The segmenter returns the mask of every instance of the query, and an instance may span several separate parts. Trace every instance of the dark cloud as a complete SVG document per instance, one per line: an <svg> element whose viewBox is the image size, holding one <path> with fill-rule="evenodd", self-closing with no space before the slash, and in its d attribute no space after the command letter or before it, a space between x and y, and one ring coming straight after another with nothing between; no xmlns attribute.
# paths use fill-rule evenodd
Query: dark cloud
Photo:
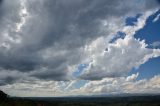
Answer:
<svg viewBox="0 0 160 106"><path fill-rule="evenodd" d="M0 0L0 6L2 4L4 0Z"/></svg>
<svg viewBox="0 0 160 106"><path fill-rule="evenodd" d="M55 69L52 70L50 69L47 70L42 72L37 72L32 74L31 76L36 77L43 80L45 79L46 80L53 80L53 79L57 81L63 81L61 80L66 81L72 80L70 78L66 76L66 74L67 72L59 70L60 71L55 71Z"/></svg>
<svg viewBox="0 0 160 106"><path fill-rule="evenodd" d="M159 4L160 4L160 0L157 0Z"/></svg>
<svg viewBox="0 0 160 106"><path fill-rule="evenodd" d="M84 73L78 77L81 79L88 80L102 80L102 79L107 77L108 78L116 78L120 77L125 76L125 73L117 72L106 73L104 72L100 72L96 71L98 72L93 72L89 74L84 74Z"/></svg>
<svg viewBox="0 0 160 106"><path fill-rule="evenodd" d="M83 48L86 44L95 39L101 36L106 36L110 34L109 28L105 28L105 34L102 30L101 23L102 20L106 20L110 21L110 19L115 18L122 17L130 13L137 13L137 10L142 11L148 8L152 8L156 5L154 1L152 6L148 6L146 0L144 3L144 7L137 7L137 8L128 1L123 0L121 1L114 0L110 1L102 0L99 1L95 0L77 0L79 1L71 0L26 0L26 2L22 3L18 0L14 0L12 3L10 0L0 0L0 15L0 38L0 66L2 69L11 70L9 71L16 70L24 73L28 72L30 77L40 78L38 79L66 80L71 79L70 71L68 67L76 65L80 63L86 57L82 56L83 54ZM15 32L17 23L22 23L24 16L19 15L21 11L24 7L27 9L28 13L26 21L19 32ZM7 82L14 81L9 76L8 80L6 79ZM18 44L16 40L21 40ZM46 68L45 71L41 68ZM6 48L9 46L9 49ZM9 34L6 36L5 34Z"/></svg>
<svg viewBox="0 0 160 106"><path fill-rule="evenodd" d="M29 80L33 79L30 77L30 79L27 73L22 73L18 71L12 70L5 70L1 68L0 71L1 69L0 74L1 72L0 77L0 85L2 86L3 85L12 84L18 82L20 82L27 79L27 80L31 79Z"/></svg>
<svg viewBox="0 0 160 106"><path fill-rule="evenodd" d="M0 83L0 87L1 86L9 84L15 83L15 79L12 77L6 77L5 79L1 79Z"/></svg>
<svg viewBox="0 0 160 106"><path fill-rule="evenodd" d="M40 65L41 60L40 57L35 54L29 53L18 51L18 53L12 52L14 53L10 53L4 54L0 53L1 58L0 63L1 67L5 69L14 70L25 71L23 72L28 71L34 70L35 67L39 65Z"/></svg>

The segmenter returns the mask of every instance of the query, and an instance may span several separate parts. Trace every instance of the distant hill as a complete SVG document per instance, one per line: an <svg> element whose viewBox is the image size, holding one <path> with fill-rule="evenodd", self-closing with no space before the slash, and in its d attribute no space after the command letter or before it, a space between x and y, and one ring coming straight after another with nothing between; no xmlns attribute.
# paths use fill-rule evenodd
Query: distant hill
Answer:
<svg viewBox="0 0 160 106"><path fill-rule="evenodd" d="M18 97L11 97L6 94L2 91L0 91L0 106L160 106L160 95L137 95L137 93L135 97L135 95L128 96L122 95L116 96L116 95L108 97L101 95L103 96L79 97L43 97L28 97L24 98Z"/></svg>
<svg viewBox="0 0 160 106"><path fill-rule="evenodd" d="M4 92L0 90L0 100L2 100L7 99L8 95L4 93Z"/></svg>

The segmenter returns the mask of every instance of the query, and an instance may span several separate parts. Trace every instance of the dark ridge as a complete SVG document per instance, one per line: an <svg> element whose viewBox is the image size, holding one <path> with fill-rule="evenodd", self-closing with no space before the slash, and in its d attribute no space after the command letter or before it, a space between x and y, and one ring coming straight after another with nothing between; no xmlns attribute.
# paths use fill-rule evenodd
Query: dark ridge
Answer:
<svg viewBox="0 0 160 106"><path fill-rule="evenodd" d="M78 97L38 97L40 98L34 97L27 97L29 98L21 97L11 97L6 94L2 91L0 91L0 106L160 106L160 95L138 95L132 96L134 95L124 96L106 96L98 96Z"/></svg>
<svg viewBox="0 0 160 106"><path fill-rule="evenodd" d="M8 95L4 93L4 92L0 90L0 100L3 100L8 98Z"/></svg>

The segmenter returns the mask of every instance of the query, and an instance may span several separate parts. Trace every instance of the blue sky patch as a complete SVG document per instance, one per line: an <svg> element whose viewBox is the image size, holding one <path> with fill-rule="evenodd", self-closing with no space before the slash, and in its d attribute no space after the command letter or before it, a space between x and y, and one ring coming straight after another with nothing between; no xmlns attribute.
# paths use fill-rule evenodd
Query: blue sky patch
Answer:
<svg viewBox="0 0 160 106"><path fill-rule="evenodd" d="M156 58L154 58L149 60L149 61L142 65L137 69L135 69L135 68L130 71L129 74L129 75L134 74L138 72L139 74L139 76L138 76L137 80L145 79L149 79L155 76L155 75L159 75L160 73L160 57Z"/></svg>
<svg viewBox="0 0 160 106"><path fill-rule="evenodd" d="M72 85L74 86L72 87L79 88L85 85L88 81L84 80L80 80L78 81Z"/></svg>
<svg viewBox="0 0 160 106"><path fill-rule="evenodd" d="M77 71L76 69L74 73L73 72L73 77L78 77L88 65L86 64L79 64L77 67Z"/></svg>
<svg viewBox="0 0 160 106"><path fill-rule="evenodd" d="M156 42L160 41L160 19L155 22L152 21L156 18L156 17L159 13L160 15L160 10L158 11L153 15L152 15L147 19L146 24L143 29L140 30L136 32L135 37L136 38L142 40L144 39L147 44L149 44L149 46L147 47L152 48L151 44L152 45L155 41Z"/></svg>
<svg viewBox="0 0 160 106"><path fill-rule="evenodd" d="M126 34L124 32L118 31L117 34L112 38L114 39L111 39L109 43L113 43L120 38L123 39L125 38Z"/></svg>
<svg viewBox="0 0 160 106"><path fill-rule="evenodd" d="M134 17L127 17L125 21L127 27L128 26L134 26L137 21L137 19L143 14L138 14Z"/></svg>

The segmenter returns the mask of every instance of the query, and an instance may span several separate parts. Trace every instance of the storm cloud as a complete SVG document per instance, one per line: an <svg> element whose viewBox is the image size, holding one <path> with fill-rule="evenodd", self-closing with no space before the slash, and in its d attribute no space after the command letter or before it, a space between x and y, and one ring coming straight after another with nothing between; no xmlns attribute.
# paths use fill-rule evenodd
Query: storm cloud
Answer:
<svg viewBox="0 0 160 106"><path fill-rule="evenodd" d="M61 81L66 81L74 79L72 75L78 64L84 63L90 61L90 55L86 54L85 47L100 38L105 38L102 40L106 40L107 45L103 50L107 47L110 40L115 36L112 35L123 28L125 24L124 22L126 16L134 15L140 13L144 13L147 11L151 11L159 8L156 0L141 0L139 1L135 0L129 1L131 0L99 0L101 1L95 0L13 0L12 2L9 0L0 0L0 64L0 73L4 73L4 69L9 73L21 73L18 78L15 74L10 75L4 74L7 77L0 76L0 80L2 85L15 83L20 81L32 79L50 80ZM108 75L97 76L97 69L95 72L96 76L92 75L92 69L91 72L87 76L83 75L79 78L90 80L97 79L101 79L108 76L112 77L117 72L109 73L104 73Z"/></svg>

